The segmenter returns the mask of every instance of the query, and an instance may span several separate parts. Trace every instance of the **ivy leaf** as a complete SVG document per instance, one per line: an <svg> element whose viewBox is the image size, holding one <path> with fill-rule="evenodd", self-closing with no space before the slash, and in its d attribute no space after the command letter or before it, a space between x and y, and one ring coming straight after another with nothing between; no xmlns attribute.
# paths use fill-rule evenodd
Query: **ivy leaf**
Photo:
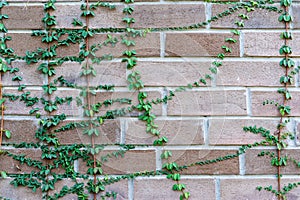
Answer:
<svg viewBox="0 0 300 200"><path fill-rule="evenodd" d="M11 132L8 130L4 130L6 138L9 139L11 138Z"/></svg>

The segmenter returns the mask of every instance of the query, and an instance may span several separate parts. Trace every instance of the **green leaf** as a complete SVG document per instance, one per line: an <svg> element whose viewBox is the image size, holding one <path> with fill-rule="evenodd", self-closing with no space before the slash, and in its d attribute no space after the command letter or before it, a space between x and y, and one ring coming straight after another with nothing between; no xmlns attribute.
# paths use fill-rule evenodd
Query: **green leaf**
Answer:
<svg viewBox="0 0 300 200"><path fill-rule="evenodd" d="M5 171L1 171L0 173L2 178L7 178L8 177L6 172Z"/></svg>
<svg viewBox="0 0 300 200"><path fill-rule="evenodd" d="M11 132L8 130L4 130L6 138L10 139L11 137Z"/></svg>

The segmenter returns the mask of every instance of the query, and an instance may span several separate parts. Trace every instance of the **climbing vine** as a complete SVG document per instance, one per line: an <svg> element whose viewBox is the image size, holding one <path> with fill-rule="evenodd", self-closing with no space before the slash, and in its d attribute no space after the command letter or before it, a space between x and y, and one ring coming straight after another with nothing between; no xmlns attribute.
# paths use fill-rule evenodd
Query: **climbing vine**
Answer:
<svg viewBox="0 0 300 200"><path fill-rule="evenodd" d="M135 19L133 15L135 11L134 0L121 0L123 7L122 11L124 28L92 28L90 20L96 16L97 11L108 10L115 10L116 6L112 3L106 2L92 2L88 0L80 5L81 19L73 19L74 29L56 28L57 20L55 14L56 9L56 0L49 0L44 5L44 16L41 20L44 24L44 30L33 30L32 36L40 39L42 43L47 44L45 48L39 47L33 51L26 51L25 56L17 55L13 49L8 47L7 42L12 40L5 25L5 20L9 18L1 9L9 4L1 1L0 30L3 34L0 40L0 102L1 108L0 141L2 147L2 137L11 138L13 134L8 130L4 129L6 102L18 102L29 108L28 115L34 116L38 121L38 128L34 131L37 142L13 144L14 149L35 149L41 152L40 159L31 158L5 149L0 150L0 156L5 155L17 161L22 165L27 165L35 168L30 173L18 174L8 173L0 169L2 178L12 177L11 184L16 187L23 186L35 192L40 189L43 194L43 199L58 199L68 194L74 194L79 199L95 199L117 198L117 191L106 191L107 186L125 179L132 179L139 177L163 175L174 182L171 189L178 192L179 200L188 199L193 195L181 178L181 172L193 166L201 166L237 158L249 149L254 147L267 145L276 147L276 154L271 151L263 151L258 155L271 157L271 165L277 168L277 190L272 186L258 186L257 189L269 191L275 194L279 200L286 199L286 194L298 186L300 182L292 183L282 186L281 180L282 174L281 169L290 161L298 167L300 162L286 154L282 155L282 150L287 147L287 139L294 139L294 133L288 132L284 129L290 121L291 108L288 104L292 97L288 87L294 82L294 76L300 71L291 57L292 50L289 45L293 35L288 27L293 17L289 14L290 0L281 0L280 4L282 8L274 7L272 1L229 2L217 1L209 2L216 4L229 4L229 8L206 21L181 27L166 27L160 28L152 27L140 29L134 28ZM250 126L244 127L244 131L259 134L265 139L261 141L241 146L236 153L215 158L181 165L171 159L174 154L167 147L169 140L165 133L161 132L155 120L156 116L153 111L153 107L158 104L166 104L171 101L177 93L207 85L216 75L224 59L232 53L232 46L236 45L240 32L249 18L249 14L257 9L263 9L279 14L278 21L286 26L280 37L285 44L278 50L282 58L279 64L283 69L283 74L279 81L282 87L277 90L282 97L282 101L267 100L262 103L275 105L279 112L280 118L276 132L272 133L263 127ZM237 19L234 23L236 28L231 30L232 37L226 37L219 49L215 54L208 73L193 82L169 91L163 98L150 99L143 82L143 78L137 68L138 64L138 51L134 50L137 36L147 40L147 34L151 32L172 31L183 31L204 28L211 23L238 12ZM150 171L143 171L114 176L105 173L103 166L113 158L123 157L128 151L135 149L136 145L114 144L115 148L112 152L105 151L108 144L99 144L95 141L102 133L98 130L109 120L127 116L136 113L139 120L145 124L145 133L154 136L153 145L162 149L160 157L163 161L161 169ZM127 71L127 77L128 89L137 93L137 104L131 98L110 98L98 101L98 97L104 93L114 91L115 85L94 85L91 81L99 76L95 66L116 59L113 54L98 54L103 48L121 45L127 49L122 54L121 62ZM47 78L47 83L41 86L43 97L36 96L22 82L23 78L19 68L12 67L12 62L21 60L30 65L34 63L38 65L37 70ZM79 130L81 134L89 137L90 142L86 144L61 144L57 134L74 129ZM63 75L57 77L57 69L63 68L64 64L72 62L82 66L78 77L84 84L68 79ZM60 106L70 106L75 105L82 113L82 121L68 122L68 114L59 112ZM2 77L8 73L13 74L12 80L18 83L18 93L4 93ZM78 44L80 50L78 55L60 56L57 49L71 47ZM106 39L97 43L91 43L92 39L102 33L106 33ZM60 93L60 88L65 88L79 94L70 96ZM56 187L57 183L66 180L72 183L68 186L63 186L59 191ZM84 170L75 169L74 165L78 162L86 166ZM116 109L109 109L114 105L121 106Z"/></svg>

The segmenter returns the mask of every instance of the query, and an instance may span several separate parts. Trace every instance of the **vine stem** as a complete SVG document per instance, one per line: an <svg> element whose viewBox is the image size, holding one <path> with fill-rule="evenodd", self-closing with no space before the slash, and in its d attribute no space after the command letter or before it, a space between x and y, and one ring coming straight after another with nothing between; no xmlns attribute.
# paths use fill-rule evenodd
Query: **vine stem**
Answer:
<svg viewBox="0 0 300 200"><path fill-rule="evenodd" d="M87 84L87 98L88 110L91 110L91 101L89 89L90 87L90 82L89 75L86 76ZM93 149L95 149L95 140L94 135L91 135L92 150ZM86 30L88 33L89 27L89 16L87 16L85 17L86 21ZM85 40L86 47L86 51L89 51L89 40L87 36ZM93 168L96 168L96 156L94 152L93 157ZM95 186L97 181L96 177L96 174L93 174L93 183ZM89 7L89 0L86 0L86 8L88 11ZM87 57L86 60L86 70L89 66L89 62ZM96 200L97 198L95 191L93 194L93 199ZM89 128L92 129L93 127L93 126L90 122L89 124ZM92 117L91 115L90 118Z"/></svg>

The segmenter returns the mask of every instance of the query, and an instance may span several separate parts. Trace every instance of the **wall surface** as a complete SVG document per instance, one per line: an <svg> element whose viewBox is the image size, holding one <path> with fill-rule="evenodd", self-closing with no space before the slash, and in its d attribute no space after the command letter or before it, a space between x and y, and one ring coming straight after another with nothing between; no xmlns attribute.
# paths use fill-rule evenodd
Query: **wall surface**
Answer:
<svg viewBox="0 0 300 200"><path fill-rule="evenodd" d="M239 36L232 36L239 42L229 45L233 51L224 61L213 81L207 85L177 93L173 99L166 104L155 105L154 112L157 116L156 121L162 134L169 138L168 145L162 148L172 150L173 154L171 159L180 164L192 163L234 153L244 144L252 143L262 140L262 136L244 132L242 128L249 125L264 126L274 132L279 121L279 114L274 106L262 106L264 99L281 99L276 91L280 86L279 79L285 71L278 64L281 59L278 51L284 42L278 38L284 27L278 20L278 13L257 9L249 14L250 19L245 21L245 25ZM232 37L231 29L237 26L233 24L238 18L238 12L210 24L204 29L185 31L165 31L148 33L145 38L136 38L135 50L139 59L136 68L141 74L145 87L142 91L147 91L151 98L163 97L169 90L195 82L203 75L209 72L209 68L216 55L222 51L221 47L226 37ZM276 185L276 167L271 167L269 159L257 156L261 149L274 149L274 147L257 147L236 158L203 166L195 166L183 171L182 179L191 195L190 199L217 200L276 199L272 194L265 191L258 192L255 188L259 185L265 186ZM114 159L103 166L104 173L116 175L139 171L161 169L165 161L160 158L162 147L151 146L155 137L145 132L145 125L133 115L106 121L100 129L101 136L95 140L97 144L110 144L103 153L115 150L114 143L137 144L145 144L126 153L124 158ZM134 27L164 27L182 26L201 22L226 9L231 5L218 5L196 1L178 1L150 0L134 3L135 11L133 15L136 20ZM32 50L47 45L31 35L32 30L44 29L41 19L44 15L43 1L26 1L10 0L8 6L4 7L1 12L10 16L4 23L8 29L8 33L13 39L6 44L19 54L24 56L26 50ZM5 103L4 122L5 129L11 130L12 135L11 139L3 138L2 148L29 156L39 158L40 152L34 149L14 149L10 144L24 142L35 142L34 131L38 126L38 120L28 114L29 108L24 108L23 102L10 102ZM116 59L111 62L105 62L94 65L99 75L91 80L92 85L105 84L116 84L115 93L100 92L93 98L95 102L110 98L127 97L136 102L137 92L129 92L126 77L130 72L119 58L127 47L118 45L116 47L100 50L96 55L101 55L112 51ZM110 186L106 189L118 192L118 199L166 199L170 200L179 199L179 193L171 190L174 181L161 176L151 177L138 177L133 180L124 180ZM48 83L48 78L37 70L37 64L28 65L23 61L15 61L12 65L19 67L23 78L22 84L27 85L27 89L39 96L44 95L41 86ZM52 13L57 16L58 28L73 28L72 18L80 18L80 1L59 0L56 4L57 10ZM123 4L116 2L117 8L114 12L100 8L96 10L96 16L89 21L92 28L110 27L125 27L121 22ZM20 187L16 188L9 184L11 179L0 179L0 195L12 199L42 199L42 193L39 189L35 194L29 189ZM293 99L289 102L292 108L291 121L287 129L298 133L300 117L300 100L299 79L297 75L291 88ZM290 9L295 19L291 25L294 37L291 44L294 58L300 56L300 5L295 1ZM78 84L85 84L78 75L82 67L77 63L68 62L57 68L57 77L62 75ZM61 144L90 143L89 138L76 129L71 131L57 133ZM0 169L10 173L28 173L33 169L9 158L3 156L0 160ZM68 121L77 121L82 119L82 110L77 108L76 103L60 106L56 114L64 112L69 116ZM283 183L293 180L300 181L299 170L292 163L283 169ZM7 73L2 77L4 93L18 93L16 83L11 81L12 75ZM79 45L75 44L70 47L58 48L58 56L75 55L79 53ZM287 152L300 159L299 139L295 138L289 145ZM77 96L80 91L60 87L53 96ZM289 199L300 199L300 189L295 189L288 195ZM91 43L102 41L106 34L98 34L91 39ZM79 160L74 167L79 173L87 169ZM59 183L58 187L68 184L67 180ZM75 198L70 195L63 199Z"/></svg>

